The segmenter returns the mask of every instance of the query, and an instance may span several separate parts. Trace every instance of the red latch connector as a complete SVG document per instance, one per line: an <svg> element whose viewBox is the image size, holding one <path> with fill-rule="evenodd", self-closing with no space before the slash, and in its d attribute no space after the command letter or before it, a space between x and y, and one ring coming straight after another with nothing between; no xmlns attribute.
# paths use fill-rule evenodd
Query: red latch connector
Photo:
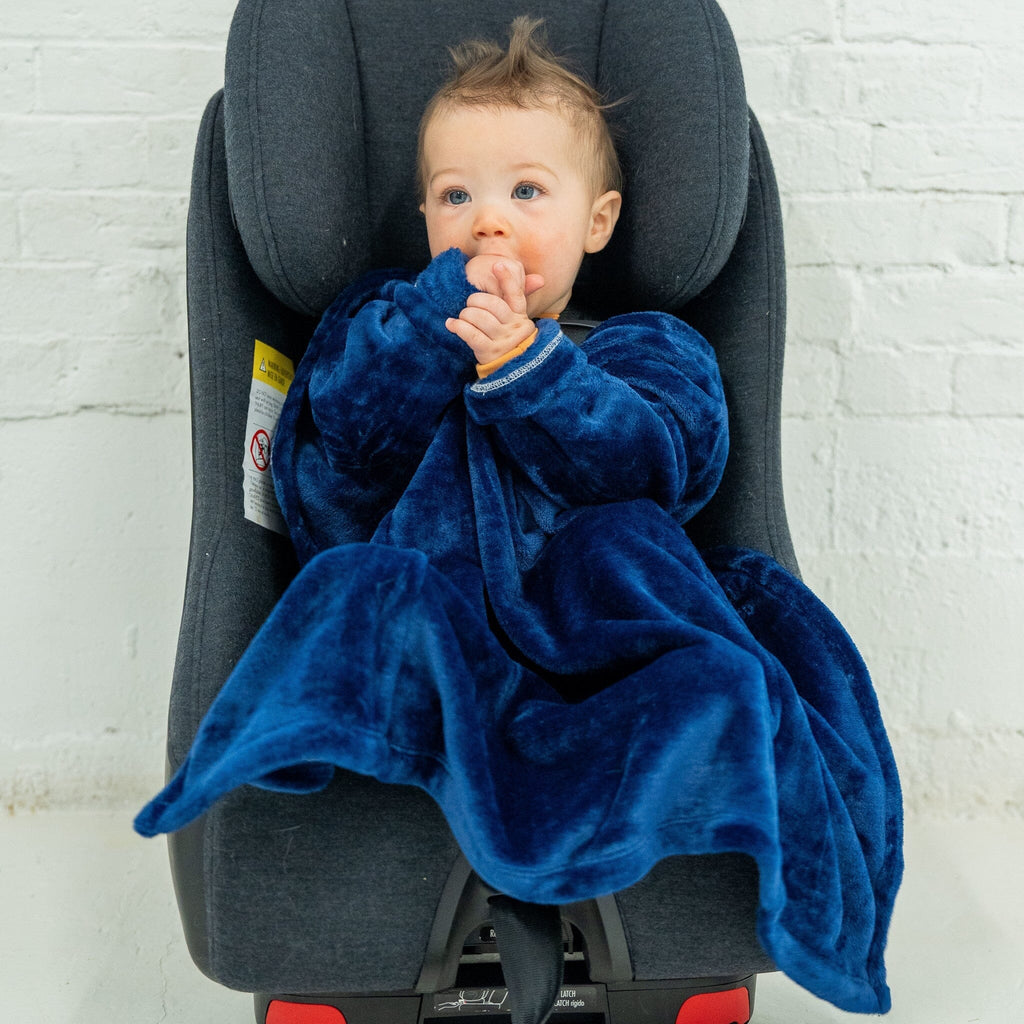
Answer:
<svg viewBox="0 0 1024 1024"><path fill-rule="evenodd" d="M274 999L270 1002L264 1024L347 1024L345 1017L339 1009L325 1005L288 1002Z"/></svg>
<svg viewBox="0 0 1024 1024"><path fill-rule="evenodd" d="M744 987L724 991L698 994L690 997L681 1005L675 1024L748 1024L750 1017L750 1002L748 989Z"/></svg>

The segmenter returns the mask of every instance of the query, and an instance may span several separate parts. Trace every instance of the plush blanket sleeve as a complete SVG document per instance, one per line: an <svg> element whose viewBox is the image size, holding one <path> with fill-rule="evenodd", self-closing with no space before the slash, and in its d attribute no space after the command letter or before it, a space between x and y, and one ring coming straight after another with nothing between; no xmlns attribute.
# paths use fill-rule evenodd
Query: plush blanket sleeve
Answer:
<svg viewBox="0 0 1024 1024"><path fill-rule="evenodd" d="M471 292L460 253L437 257L421 275L376 275L340 296L320 325L289 394L273 449L275 480L303 567L213 703L182 766L135 822L143 835L178 829L243 783L303 793L326 785L336 766L425 789L437 801L473 867L495 889L530 902L565 903L623 889L669 855L739 851L756 858L760 879L759 938L777 966L807 988L845 1010L878 1013L890 1008L882 953L902 868L900 787L869 676L844 629L808 589L765 555L740 549L698 553L680 525L710 497L720 478L728 448L725 404L712 350L697 333L669 315L651 313L615 318L595 330L580 349L548 322L531 348L490 377L477 382L471 352L442 326Z"/></svg>

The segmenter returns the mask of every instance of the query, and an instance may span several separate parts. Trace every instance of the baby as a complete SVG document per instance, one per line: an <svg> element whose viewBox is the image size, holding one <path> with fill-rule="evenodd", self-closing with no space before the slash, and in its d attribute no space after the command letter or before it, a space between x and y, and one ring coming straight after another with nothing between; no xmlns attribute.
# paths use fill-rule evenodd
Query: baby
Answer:
<svg viewBox="0 0 1024 1024"><path fill-rule="evenodd" d="M420 123L419 176L431 256L457 246L469 259L465 267L468 280L477 289L457 318L450 318L445 325L474 351L482 377L527 348L536 336L534 318L559 316L567 304L584 255L602 250L612 235L621 207L621 172L597 91L562 65L534 36L539 22L522 16L513 22L508 52L490 43L467 43L453 52L455 75L431 100Z"/></svg>

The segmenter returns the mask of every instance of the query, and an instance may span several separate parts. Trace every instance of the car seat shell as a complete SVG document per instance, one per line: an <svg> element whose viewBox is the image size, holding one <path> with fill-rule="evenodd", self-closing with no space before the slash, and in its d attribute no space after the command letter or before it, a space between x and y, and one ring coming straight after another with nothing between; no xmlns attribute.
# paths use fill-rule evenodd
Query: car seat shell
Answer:
<svg viewBox="0 0 1024 1024"><path fill-rule="evenodd" d="M188 251L190 355L193 401L194 509L186 595L171 701L168 758L172 770L182 760L204 710L295 571L288 540L241 517L241 465L254 338L297 360L316 316L343 283L368 266L426 259L409 179L368 200L366 182L378 180L377 160L406 161L411 151L404 126L400 144L393 124L379 125L368 155L335 173L345 142L305 132L331 176L318 178L306 152L289 146L281 125L276 150L263 123L258 132L245 119L276 91L300 107L316 95L320 116L335 116L369 138L354 104L355 89L373 91L364 65L347 91L311 89L325 60L356 56L349 43L378 16L380 33L417 34L389 5L289 4L244 0L233 23L224 94L213 97L199 132L190 208ZM438 921L453 912L448 893L465 862L434 804L422 793L341 772L327 792L297 799L247 788L231 795L196 824L170 838L173 873L190 952L202 971L225 985L249 991L417 993L454 982L452 948ZM784 279L778 198L763 136L746 108L735 47L716 5L696 0L676 6L705 31L693 45L713 48L732 70L713 67L701 86L674 84L679 96L711 93L726 124L706 154L719 166L719 180L684 204L703 213L702 231L658 230L674 253L638 242L665 215L643 204L645 170L656 182L661 165L634 160L629 201L647 212L622 223L622 242L581 281L579 309L600 315L632 302L672 309L703 332L716 347L730 399L732 451L721 490L690 530L701 544L734 544L761 549L795 570L782 498L779 452L779 412L784 324ZM773 969L755 935L756 871L747 857L673 858L637 886L604 901L619 920L614 957L593 931L590 963L611 982L749 974ZM628 52L624 28L609 26L616 4L538 7L548 18L556 51L560 35L603 55L598 69L621 95L631 78L615 82L608 55ZM265 76L289 63L287 46L307 40L301 81L270 87ZM479 4L480 31L498 35L512 15L506 4ZM622 110L634 133L651 131L628 102ZM421 45L424 65L438 75L437 47ZM464 17L448 25L453 42L471 27ZM589 34L571 29L576 14L592 21ZM433 88L430 80L415 84L415 102ZM657 29L657 4L641 14ZM285 47L270 56L268 35Z"/></svg>

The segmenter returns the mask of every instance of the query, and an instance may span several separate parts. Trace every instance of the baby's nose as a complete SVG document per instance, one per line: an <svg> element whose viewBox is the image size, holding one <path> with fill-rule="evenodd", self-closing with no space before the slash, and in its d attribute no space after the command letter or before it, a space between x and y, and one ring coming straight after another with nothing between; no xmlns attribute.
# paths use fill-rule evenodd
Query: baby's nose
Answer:
<svg viewBox="0 0 1024 1024"><path fill-rule="evenodd" d="M510 232L508 221L494 207L485 207L479 211L473 225L473 238L480 239L491 237L507 237Z"/></svg>

